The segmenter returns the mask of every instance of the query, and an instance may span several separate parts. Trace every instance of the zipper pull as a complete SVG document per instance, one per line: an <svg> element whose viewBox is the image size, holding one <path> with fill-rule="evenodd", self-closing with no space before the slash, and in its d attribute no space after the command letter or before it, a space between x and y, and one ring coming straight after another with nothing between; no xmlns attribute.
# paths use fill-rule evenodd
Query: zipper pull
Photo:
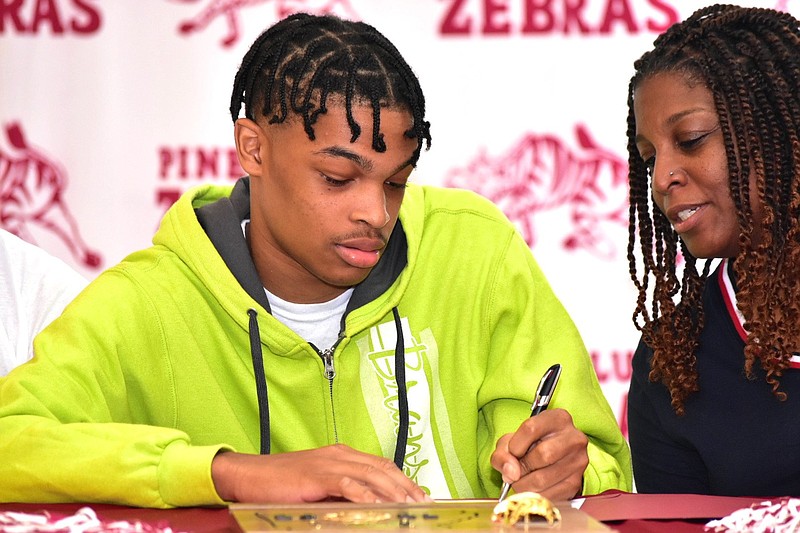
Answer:
<svg viewBox="0 0 800 533"><path fill-rule="evenodd" d="M331 382L335 376L335 370L333 360L333 349L326 349L321 355L324 363L325 371L325 377Z"/></svg>

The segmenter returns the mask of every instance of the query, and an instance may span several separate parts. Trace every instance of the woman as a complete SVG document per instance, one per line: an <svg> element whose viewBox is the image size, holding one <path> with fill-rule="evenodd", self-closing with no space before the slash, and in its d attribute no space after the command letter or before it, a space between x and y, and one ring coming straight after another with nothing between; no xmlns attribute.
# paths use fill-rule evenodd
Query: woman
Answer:
<svg viewBox="0 0 800 533"><path fill-rule="evenodd" d="M628 136L630 195L629 259L631 276L640 293L633 319L643 336L635 355L629 399L629 427L636 486L639 491L763 496L800 495L800 365L795 369L800 349L800 175L800 22L788 14L772 10L719 5L701 9L663 34L637 62L629 90Z"/></svg>

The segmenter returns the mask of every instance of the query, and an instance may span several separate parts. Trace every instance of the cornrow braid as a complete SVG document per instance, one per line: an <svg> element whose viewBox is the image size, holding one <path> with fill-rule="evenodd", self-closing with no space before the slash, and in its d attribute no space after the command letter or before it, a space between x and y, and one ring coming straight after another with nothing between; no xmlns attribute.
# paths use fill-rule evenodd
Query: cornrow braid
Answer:
<svg viewBox="0 0 800 533"><path fill-rule="evenodd" d="M738 285L737 300L749 334L745 346L744 371L752 379L755 365L759 364L774 395L782 401L786 394L780 390L780 377L788 367L791 354L800 351L800 219L800 102L797 97L800 86L800 22L789 14L765 8L747 8L730 5L715 5L700 9L683 22L674 25L654 41L654 47L633 63L635 72L629 85L627 126L630 194L628 259L630 275L638 291L633 321L653 351L650 380L663 382L670 392L673 409L680 415L687 397L698 389L695 352L703 325L702 288L710 273L710 260L699 273L693 256L652 201L651 179L635 145L636 125L633 109L633 93L643 81L659 73L672 72L683 74L688 84L703 84L713 95L726 153L730 194L737 211L739 230L739 253L733 263ZM677 251L685 258L681 280L677 278ZM762 215L755 220L751 200L757 202Z"/></svg>
<svg viewBox="0 0 800 533"><path fill-rule="evenodd" d="M283 123L295 116L302 118L304 129L310 140L315 138L314 125L321 114L325 114L331 97L344 104L352 142L359 138L362 129L353 116L353 106L368 105L372 108L373 129L372 148L380 153L386 150L384 136L380 129L380 113L382 108L400 108L410 113L414 122L405 135L419 141L411 163L418 161L423 144L429 149L431 143L430 124L425 119L425 100L418 79L394 45L374 27L362 22L347 21L331 15L318 16L301 13L289 16L270 27L257 38L244 57L234 80L230 109L232 120L238 120L243 104L245 116L252 120L266 119L269 124Z"/></svg>

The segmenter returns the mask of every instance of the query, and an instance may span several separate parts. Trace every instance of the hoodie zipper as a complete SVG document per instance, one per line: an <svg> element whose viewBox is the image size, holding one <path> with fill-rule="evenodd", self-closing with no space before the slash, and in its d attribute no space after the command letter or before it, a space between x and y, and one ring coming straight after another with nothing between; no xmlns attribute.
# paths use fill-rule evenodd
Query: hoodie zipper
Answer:
<svg viewBox="0 0 800 533"><path fill-rule="evenodd" d="M333 388L334 378L336 374L334 364L333 355L336 347L341 339L339 339L332 347L321 352L318 352L324 364L324 377L328 380L331 405L331 412L333 421L334 437L334 442L338 444L338 432L337 428L334 403Z"/></svg>
<svg viewBox="0 0 800 533"><path fill-rule="evenodd" d="M251 354L255 376L260 425L261 453L265 455L270 453L270 424L267 386L257 318L257 312L253 309L249 309L249 337ZM397 342L395 348L395 378L398 389L398 403L400 410L400 420L394 457L394 462L398 468L403 469L408 436L409 414L405 373L405 355L403 334L401 320L396 306L392 311L397 332ZM333 399L333 380L336 375L333 358L335 350L344 338L343 330L333 346L322 352L312 343L308 343L322 360L324 365L324 377L328 379L335 443L339 443Z"/></svg>

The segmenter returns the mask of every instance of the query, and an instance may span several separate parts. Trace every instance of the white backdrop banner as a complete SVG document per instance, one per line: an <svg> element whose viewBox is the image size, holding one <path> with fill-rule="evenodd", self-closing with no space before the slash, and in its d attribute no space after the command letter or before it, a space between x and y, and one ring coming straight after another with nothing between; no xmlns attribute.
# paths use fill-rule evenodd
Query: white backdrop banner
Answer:
<svg viewBox="0 0 800 533"><path fill-rule="evenodd" d="M626 96L633 61L650 46L656 35L709 2L654 0L0 0L0 225L64 259L90 279L136 249L147 247L164 211L187 187L204 182L230 183L242 174L233 151L233 130L228 110L233 77L247 48L266 27L291 12L333 13L373 24L396 44L418 75L426 95L433 136L432 150L423 154L412 179L416 182L470 188L495 201L516 224L584 336L603 389L624 431L630 359L639 337L631 322L635 296L627 265ZM800 11L794 0L755 0L745 4Z"/></svg>

